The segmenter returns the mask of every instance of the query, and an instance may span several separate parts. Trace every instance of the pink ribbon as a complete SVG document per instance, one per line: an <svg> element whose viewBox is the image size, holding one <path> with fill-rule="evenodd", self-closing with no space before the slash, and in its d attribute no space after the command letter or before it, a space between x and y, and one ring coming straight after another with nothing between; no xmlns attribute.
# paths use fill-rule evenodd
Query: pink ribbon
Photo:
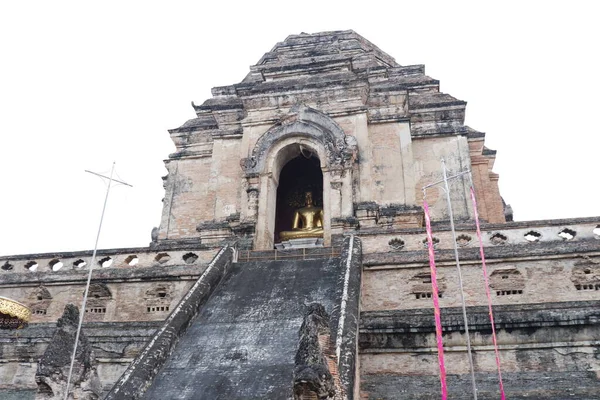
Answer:
<svg viewBox="0 0 600 400"><path fill-rule="evenodd" d="M437 282L437 276L434 253L433 241L430 218L428 204L424 199L424 209L426 225L430 269L431 273L432 292L432 296L434 307L434 312L436 328L436 336L438 352L438 361L440 373L440 377L442 400L446 400L447 396L446 373L444 360L441 317L439 303L438 287Z"/></svg>
<svg viewBox="0 0 600 400"><path fill-rule="evenodd" d="M489 314L492 330L492 336L499 379L499 383L501 396L501 400L505 400L505 395L501 372L501 367L497 343L494 319L492 309L492 304L485 258L479 219L476 199L473 187L471 187L470 190L474 211L478 240L479 240L480 254L482 262L482 270L484 278L486 292L488 303Z"/></svg>

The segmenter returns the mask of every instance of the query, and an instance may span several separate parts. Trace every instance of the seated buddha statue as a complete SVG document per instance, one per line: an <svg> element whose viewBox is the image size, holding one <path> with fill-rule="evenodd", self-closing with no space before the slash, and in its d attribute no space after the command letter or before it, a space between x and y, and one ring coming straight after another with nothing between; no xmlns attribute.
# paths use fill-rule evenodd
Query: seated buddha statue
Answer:
<svg viewBox="0 0 600 400"><path fill-rule="evenodd" d="M306 192L305 197L306 205L303 207L296 210L294 214L292 229L291 231L283 231L279 233L280 240L285 241L293 239L306 238L323 238L323 208L314 206L311 192Z"/></svg>

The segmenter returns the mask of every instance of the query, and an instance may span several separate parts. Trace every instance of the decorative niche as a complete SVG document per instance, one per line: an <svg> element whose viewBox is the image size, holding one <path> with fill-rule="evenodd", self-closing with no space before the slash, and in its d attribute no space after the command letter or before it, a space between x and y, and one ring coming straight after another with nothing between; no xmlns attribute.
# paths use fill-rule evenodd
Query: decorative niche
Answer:
<svg viewBox="0 0 600 400"><path fill-rule="evenodd" d="M502 268L494 270L490 275L490 286L496 294L497 296L518 295L523 294L525 287L525 277L515 268Z"/></svg>
<svg viewBox="0 0 600 400"><path fill-rule="evenodd" d="M146 291L144 298L144 313L155 313L168 315L171 310L171 303L173 299L172 289L171 285L163 284L157 284Z"/></svg>
<svg viewBox="0 0 600 400"><path fill-rule="evenodd" d="M460 234L456 239L457 245L460 247L467 247L472 241L472 237L468 235L464 234Z"/></svg>
<svg viewBox="0 0 600 400"><path fill-rule="evenodd" d="M531 243L534 242L539 242L542 236L543 235L539 232L534 230L530 230L532 231L529 231L523 236L525 240Z"/></svg>
<svg viewBox="0 0 600 400"><path fill-rule="evenodd" d="M435 237L432 237L433 248L436 249L437 249L440 242L439 238ZM428 241L426 237L422 242L423 247L426 249L428 248Z"/></svg>
<svg viewBox="0 0 600 400"><path fill-rule="evenodd" d="M567 228L563 228L558 234L559 237L565 241L572 240L574 239L577 233L575 232L577 231Z"/></svg>
<svg viewBox="0 0 600 400"><path fill-rule="evenodd" d="M100 321L104 320L108 309L113 300L113 297L111 291L105 283L94 283L90 285L85 312L86 313L85 318L89 321Z"/></svg>
<svg viewBox="0 0 600 400"><path fill-rule="evenodd" d="M397 251L402 250L405 246L405 241L400 238L392 238L388 243L388 244L392 250L396 250Z"/></svg>
<svg viewBox="0 0 600 400"><path fill-rule="evenodd" d="M577 291L596 291L600 290L600 262L589 258L587 260L575 264L574 268L572 269L571 280L573 282L574 286Z"/></svg>
<svg viewBox="0 0 600 400"><path fill-rule="evenodd" d="M41 317L47 315L50 304L52 300L52 297L48 289L42 285L30 291L27 296L27 302L31 309L33 317Z"/></svg>
<svg viewBox="0 0 600 400"><path fill-rule="evenodd" d="M161 265L166 263L171 260L171 256L167 253L166 252L162 252L157 254L154 260Z"/></svg>
<svg viewBox="0 0 600 400"><path fill-rule="evenodd" d="M432 286L432 278L430 272L422 272L415 275L409 279L410 293L417 299L430 299L433 297ZM446 289L446 279L440 274L437 275L438 291L438 297L441 298Z"/></svg>
<svg viewBox="0 0 600 400"><path fill-rule="evenodd" d="M182 257L183 261L187 264L194 264L198 259L198 255L194 253L190 252L188 253L187 253Z"/></svg>
<svg viewBox="0 0 600 400"><path fill-rule="evenodd" d="M490 236L490 242L494 245L502 245L506 243L507 241L507 236L504 235L504 234L497 232Z"/></svg>

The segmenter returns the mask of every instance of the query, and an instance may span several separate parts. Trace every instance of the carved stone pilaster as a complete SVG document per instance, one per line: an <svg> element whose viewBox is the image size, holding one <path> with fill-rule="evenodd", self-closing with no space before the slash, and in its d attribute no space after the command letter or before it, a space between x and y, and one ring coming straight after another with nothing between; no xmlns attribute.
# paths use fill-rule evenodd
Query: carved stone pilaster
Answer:
<svg viewBox="0 0 600 400"><path fill-rule="evenodd" d="M259 198L260 193L258 187L250 187L246 190L247 194L247 207L248 211L247 214L250 221L256 221L258 216Z"/></svg>

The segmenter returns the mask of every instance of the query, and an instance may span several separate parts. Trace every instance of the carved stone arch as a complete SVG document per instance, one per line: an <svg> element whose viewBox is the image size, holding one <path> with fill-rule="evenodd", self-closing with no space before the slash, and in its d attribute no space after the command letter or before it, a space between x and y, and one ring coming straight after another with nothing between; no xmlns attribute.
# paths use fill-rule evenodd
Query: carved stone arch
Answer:
<svg viewBox="0 0 600 400"><path fill-rule="evenodd" d="M355 137L346 135L336 122L328 116L314 109L304 106L295 106L289 115L278 124L270 129L261 136L256 143L249 158L241 159L241 165L247 177L266 172L266 162L271 149L280 141L292 137L309 139L322 145L325 150L326 157L320 160L323 168L340 169L349 168L356 158L357 150L357 143Z"/></svg>
<svg viewBox="0 0 600 400"><path fill-rule="evenodd" d="M159 284L154 284L145 292L144 301L144 312L149 313L168 314L170 311L171 304L173 300L173 284L161 283Z"/></svg>
<svg viewBox="0 0 600 400"><path fill-rule="evenodd" d="M327 164L323 161L327 156L326 150L322 143L310 137L294 136L288 136L275 143L268 151L264 158L264 173L270 175L278 184L281 170L287 162L301 155L303 151L308 151L319 159L321 169L327 169Z"/></svg>
<svg viewBox="0 0 600 400"><path fill-rule="evenodd" d="M28 295L28 300L32 301L36 301L51 300L52 298L51 294L50 293L47 288L42 285L39 286L30 291Z"/></svg>
<svg viewBox="0 0 600 400"><path fill-rule="evenodd" d="M351 169L357 155L357 142L353 136L347 136L339 126L327 115L304 106L297 106L292 110L292 114L278 125L270 129L258 139L250 157L242 160L241 164L246 176L247 207L246 220L256 223L254 248L264 250L273 248L275 231L275 213L280 172L286 163L306 149L318 157L323 174L323 185L324 239L325 245L330 245L333 232L331 220L351 216L353 212Z"/></svg>
<svg viewBox="0 0 600 400"><path fill-rule="evenodd" d="M594 260L589 258L585 261L576 263L571 274L571 280L575 286L576 290L600 290L600 265Z"/></svg>
<svg viewBox="0 0 600 400"><path fill-rule="evenodd" d="M86 320L96 321L100 321L104 320L106 315L111 307L113 302L113 297L110 290L106 284L101 282L91 284L89 289L87 302L85 311L86 315Z"/></svg>
<svg viewBox="0 0 600 400"><path fill-rule="evenodd" d="M421 272L409 279L409 283L411 287L410 290L411 295L415 296L416 299L428 299L432 298L431 274L429 271ZM446 279L442 274L438 274L437 278L438 290L438 296L441 298L446 290Z"/></svg>
<svg viewBox="0 0 600 400"><path fill-rule="evenodd" d="M505 267L494 270L489 277L490 287L495 291L497 296L512 295L517 295L522 294L525 288L525 278L521 272L515 267Z"/></svg>
<svg viewBox="0 0 600 400"><path fill-rule="evenodd" d="M52 299L51 295L47 288L42 285L40 285L29 292L27 296L27 302L30 307L35 318L37 318L46 315Z"/></svg>
<svg viewBox="0 0 600 400"><path fill-rule="evenodd" d="M104 283L94 283L90 285L88 296L91 299L112 299L112 294L110 290L106 284Z"/></svg>

